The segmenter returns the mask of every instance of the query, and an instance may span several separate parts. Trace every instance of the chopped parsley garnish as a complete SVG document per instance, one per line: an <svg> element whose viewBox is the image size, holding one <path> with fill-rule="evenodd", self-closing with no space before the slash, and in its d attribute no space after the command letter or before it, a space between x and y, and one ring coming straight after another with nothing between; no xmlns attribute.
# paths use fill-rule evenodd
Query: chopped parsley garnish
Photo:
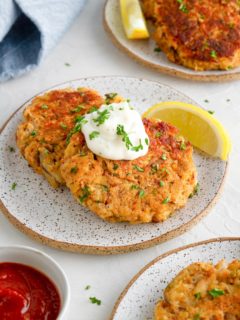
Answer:
<svg viewBox="0 0 240 320"><path fill-rule="evenodd" d="M122 140L125 144L127 149L129 150L132 145L131 141L130 140L128 135L124 129L124 126L119 124L117 127L116 133L118 133L116 134L122 137Z"/></svg>
<svg viewBox="0 0 240 320"><path fill-rule="evenodd" d="M160 131L156 133L155 136L157 138L161 137L162 135L162 131L161 133Z"/></svg>
<svg viewBox="0 0 240 320"><path fill-rule="evenodd" d="M193 196L198 194L200 185L199 184L198 182L194 188L193 192L189 195L189 198L192 198Z"/></svg>
<svg viewBox="0 0 240 320"><path fill-rule="evenodd" d="M156 173L157 172L159 167L158 164L152 164L151 167L151 171L152 173Z"/></svg>
<svg viewBox="0 0 240 320"><path fill-rule="evenodd" d="M214 298L216 298L220 296L224 295L225 292L222 290L215 288L213 289L208 291L209 295L210 295Z"/></svg>
<svg viewBox="0 0 240 320"><path fill-rule="evenodd" d="M137 146L133 146L131 149L132 151L136 151L137 152L143 149L143 146L141 142L141 139L139 139L139 145Z"/></svg>
<svg viewBox="0 0 240 320"><path fill-rule="evenodd" d="M180 150L186 150L186 144L182 141L180 145Z"/></svg>
<svg viewBox="0 0 240 320"><path fill-rule="evenodd" d="M45 109L44 110L48 109L48 106L45 104L44 103L41 107L41 109Z"/></svg>
<svg viewBox="0 0 240 320"><path fill-rule="evenodd" d="M85 290L89 290L91 287L92 286L88 285L85 287Z"/></svg>
<svg viewBox="0 0 240 320"><path fill-rule="evenodd" d="M162 154L161 159L165 161L166 159L167 161L167 157L166 154Z"/></svg>
<svg viewBox="0 0 240 320"><path fill-rule="evenodd" d="M217 54L215 50L211 50L210 55L212 58L216 59L217 58Z"/></svg>
<svg viewBox="0 0 240 320"><path fill-rule="evenodd" d="M66 67L67 65L67 67L71 66L67 61L65 64Z"/></svg>
<svg viewBox="0 0 240 320"><path fill-rule="evenodd" d="M119 166L118 164L114 163L113 168L113 170L117 170Z"/></svg>
<svg viewBox="0 0 240 320"><path fill-rule="evenodd" d="M146 145L149 145L149 141L148 138L145 138L145 141Z"/></svg>
<svg viewBox="0 0 240 320"><path fill-rule="evenodd" d="M80 131L81 131L82 125L83 125L87 123L87 121L84 116L77 116L75 120L75 125L73 129L68 133L66 141L67 145L70 141L71 136L72 138L72 135Z"/></svg>
<svg viewBox="0 0 240 320"><path fill-rule="evenodd" d="M161 167L161 172L164 173L169 174L169 170L167 168L163 167L162 169Z"/></svg>
<svg viewBox="0 0 240 320"><path fill-rule="evenodd" d="M90 133L89 136L90 140L92 140L96 138L100 135L100 132L96 131L94 131Z"/></svg>
<svg viewBox="0 0 240 320"><path fill-rule="evenodd" d="M75 166L76 167L72 167L70 171L72 173L76 173L78 170L79 169Z"/></svg>
<svg viewBox="0 0 240 320"><path fill-rule="evenodd" d="M98 110L99 109L95 106L92 106L88 112L87 113L89 114L94 112Z"/></svg>
<svg viewBox="0 0 240 320"><path fill-rule="evenodd" d="M145 192L142 188L139 192L139 197L142 198L144 197L145 193Z"/></svg>
<svg viewBox="0 0 240 320"><path fill-rule="evenodd" d="M101 305L101 300L100 300L95 297L89 297L90 302L93 304Z"/></svg>
<svg viewBox="0 0 240 320"><path fill-rule="evenodd" d="M177 1L180 5L179 6L179 10L180 10L184 13L188 13L189 11L183 1L184 0L177 0Z"/></svg>
<svg viewBox="0 0 240 320"><path fill-rule="evenodd" d="M115 93L107 93L109 94L105 94L105 102L106 104L110 104L112 99L113 99L119 94Z"/></svg>
<svg viewBox="0 0 240 320"><path fill-rule="evenodd" d="M137 185L133 185L132 184L131 189L139 189L139 186Z"/></svg>
<svg viewBox="0 0 240 320"><path fill-rule="evenodd" d="M81 105L79 105L73 109L69 112L74 113L80 112L82 109L85 109L85 106Z"/></svg>
<svg viewBox="0 0 240 320"><path fill-rule="evenodd" d="M198 292L194 294L194 297L199 300L201 298L201 294L202 293Z"/></svg>
<svg viewBox="0 0 240 320"><path fill-rule="evenodd" d="M201 320L200 315L201 314L195 314L193 318L193 320Z"/></svg>
<svg viewBox="0 0 240 320"><path fill-rule="evenodd" d="M160 187L163 187L164 186L164 182L162 181L159 182Z"/></svg>
<svg viewBox="0 0 240 320"><path fill-rule="evenodd" d="M79 153L81 157L88 155L83 151L79 151L81 152Z"/></svg>
<svg viewBox="0 0 240 320"><path fill-rule="evenodd" d="M92 120L96 123L97 123L97 126L99 126L103 124L108 118L109 120L110 114L110 113L108 109L107 109L103 111L97 111L98 117Z"/></svg>
<svg viewBox="0 0 240 320"><path fill-rule="evenodd" d="M166 204L169 203L170 199L168 196L162 201L162 204Z"/></svg>
<svg viewBox="0 0 240 320"><path fill-rule="evenodd" d="M15 148L11 146L8 146L9 153L10 152L15 152Z"/></svg>
<svg viewBox="0 0 240 320"><path fill-rule="evenodd" d="M101 186L103 190L103 191L108 192L109 191L109 187L106 185L101 185Z"/></svg>
<svg viewBox="0 0 240 320"><path fill-rule="evenodd" d="M61 129L62 127L65 131L67 129L67 125L63 123L60 123Z"/></svg>
<svg viewBox="0 0 240 320"><path fill-rule="evenodd" d="M136 170L140 172L144 172L144 169L136 165L133 165L133 168Z"/></svg>
<svg viewBox="0 0 240 320"><path fill-rule="evenodd" d="M91 194L88 186L84 186L86 187L82 188L82 194L79 198L80 202L83 203L89 196Z"/></svg>
<svg viewBox="0 0 240 320"><path fill-rule="evenodd" d="M14 190L16 189L17 183L15 182L13 183L12 184L11 189Z"/></svg>
<svg viewBox="0 0 240 320"><path fill-rule="evenodd" d="M130 99L126 99L126 102L130 103L128 102L132 101Z"/></svg>
<svg viewBox="0 0 240 320"><path fill-rule="evenodd" d="M208 110L209 115L210 114L214 114L216 112L213 110Z"/></svg>
<svg viewBox="0 0 240 320"><path fill-rule="evenodd" d="M154 47L154 52L158 52L158 53L162 51L161 48L157 47L155 49Z"/></svg>
<svg viewBox="0 0 240 320"><path fill-rule="evenodd" d="M34 130L29 134L34 137L35 136L37 135L37 132Z"/></svg>

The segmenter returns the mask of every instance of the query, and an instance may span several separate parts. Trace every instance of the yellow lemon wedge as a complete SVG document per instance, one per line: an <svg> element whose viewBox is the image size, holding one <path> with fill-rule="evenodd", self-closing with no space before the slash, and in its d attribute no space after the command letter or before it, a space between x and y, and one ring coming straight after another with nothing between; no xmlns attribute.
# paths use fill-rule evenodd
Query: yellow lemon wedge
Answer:
<svg viewBox="0 0 240 320"><path fill-rule="evenodd" d="M146 22L142 12L141 7L138 0L120 0L120 5L122 21L124 29L128 39L142 39L147 38L149 37L149 33L147 29Z"/></svg>
<svg viewBox="0 0 240 320"><path fill-rule="evenodd" d="M231 148L231 144L230 139L222 124L207 111L197 106L181 102L170 101L168 102L161 102L149 108L143 115L144 118L150 118L161 120L173 124L180 130L180 134L184 136L196 147L212 156L221 158L221 159L226 161Z"/></svg>

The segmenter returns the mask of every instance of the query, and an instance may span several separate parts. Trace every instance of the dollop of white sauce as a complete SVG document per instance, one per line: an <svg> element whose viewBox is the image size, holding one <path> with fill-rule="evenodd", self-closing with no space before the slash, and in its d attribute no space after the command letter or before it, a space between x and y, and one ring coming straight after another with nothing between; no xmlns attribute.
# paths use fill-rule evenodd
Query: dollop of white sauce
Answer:
<svg viewBox="0 0 240 320"><path fill-rule="evenodd" d="M124 101L119 103L113 103L109 105L102 105L98 110L86 115L85 116L86 123L84 123L81 130L84 135L88 148L95 154L107 159L116 160L133 160L147 154L150 141L143 124L140 114L130 106L128 102Z"/></svg>

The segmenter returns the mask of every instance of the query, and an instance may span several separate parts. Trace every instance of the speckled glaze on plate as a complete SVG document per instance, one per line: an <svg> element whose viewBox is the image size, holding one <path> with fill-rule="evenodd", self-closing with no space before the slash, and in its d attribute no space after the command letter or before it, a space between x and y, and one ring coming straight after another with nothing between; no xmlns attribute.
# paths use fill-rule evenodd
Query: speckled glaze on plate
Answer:
<svg viewBox="0 0 240 320"><path fill-rule="evenodd" d="M171 280L184 268L194 262L211 262L215 263L224 258L228 263L235 259L240 259L240 238L220 238L218 239L213 239L189 245L170 251L155 259L143 268L130 282L120 296L116 303L113 311L110 320L120 320L124 319L133 320L153 320L153 314L156 302L162 298L163 298L163 291Z"/></svg>
<svg viewBox="0 0 240 320"><path fill-rule="evenodd" d="M157 71L179 77L201 81L225 81L229 80L240 79L240 67L232 70L224 71L219 71L215 70L211 71L195 71L173 63L169 61L164 53L158 53L153 51L156 46L154 39L144 40L128 40L125 35L121 20L119 2L118 0L106 0L104 11L104 17L103 21L105 29L116 46L121 49L132 58L146 66L154 69ZM150 34L153 32L153 27L149 25Z"/></svg>
<svg viewBox="0 0 240 320"><path fill-rule="evenodd" d="M88 210L75 201L67 188L60 188L56 190L50 187L43 177L34 173L17 149L15 141L15 135L16 129L22 118L22 113L25 107L32 100L29 100L11 117L3 129L0 136L0 195L2 210L12 223L25 233L34 238L48 245L66 250L95 254L110 254L127 252L148 247L167 240L181 234L197 223L203 216L207 214L216 200L222 185L228 163L207 156L199 151L194 150L194 158L197 168L200 187L199 195L190 199L185 207L177 212L165 222L156 224L134 225L123 223L112 224L101 220ZM197 104L186 96L168 86L152 81L134 78L120 77L95 77L93 78L85 78L68 82L54 87L47 90L57 89L69 87L89 87L97 90L102 94L110 92L118 92L122 97L130 98L133 104L141 113L156 102L175 100ZM11 190L11 184L17 182L16 190ZM11 153L8 146L13 146L16 151Z"/></svg>

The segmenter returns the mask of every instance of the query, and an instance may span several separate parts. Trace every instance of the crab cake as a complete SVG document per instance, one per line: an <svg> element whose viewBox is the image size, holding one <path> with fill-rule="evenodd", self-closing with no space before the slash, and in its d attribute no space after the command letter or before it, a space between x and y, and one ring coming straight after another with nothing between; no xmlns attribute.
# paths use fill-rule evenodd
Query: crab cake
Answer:
<svg viewBox="0 0 240 320"><path fill-rule="evenodd" d="M196 171L192 156L193 150L191 145L178 135L178 130L170 124L144 119L143 121L146 132L150 140L148 153L144 156L133 160L109 160L93 154L88 148L82 133L78 133L73 135L67 148L62 162L61 171L62 176L66 183L77 200L82 204L90 209L102 219L112 222L119 222L123 221L133 223L159 222L165 220L177 209L183 207L186 203L190 194L192 194L196 185Z"/></svg>
<svg viewBox="0 0 240 320"><path fill-rule="evenodd" d="M156 306L155 313L155 320L222 320L240 320L240 260L234 260L226 267L224 267L224 261L221 261L215 266L209 263L193 263L181 271L171 282L164 291L164 300L159 301Z"/></svg>
<svg viewBox="0 0 240 320"><path fill-rule="evenodd" d="M34 170L38 173L44 176L53 187L57 187L61 184L65 183L62 177L59 169L61 160L63 156L66 145L66 138L69 133L75 124L75 118L93 109L100 107L104 100L97 92L91 89L83 88L76 90L71 89L51 91L41 96L36 97L24 111L24 121L18 127L16 136L17 140L17 144L22 154Z"/></svg>
<svg viewBox="0 0 240 320"><path fill-rule="evenodd" d="M145 17L151 19L155 27L155 31L153 36L158 46L167 56L169 60L173 62L195 70L215 70L219 69L226 70L236 67L240 65L240 16L239 11L240 9L238 0L204 0L200 1L196 0L142 0Z"/></svg>

